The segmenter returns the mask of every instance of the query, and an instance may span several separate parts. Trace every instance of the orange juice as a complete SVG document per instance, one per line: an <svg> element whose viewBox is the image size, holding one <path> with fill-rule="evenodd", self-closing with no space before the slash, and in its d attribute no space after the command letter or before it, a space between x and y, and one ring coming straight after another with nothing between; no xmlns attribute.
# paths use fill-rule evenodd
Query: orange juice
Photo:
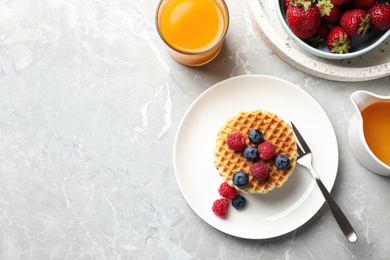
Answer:
<svg viewBox="0 0 390 260"><path fill-rule="evenodd" d="M156 23L160 35L167 45L176 52L180 54L193 55L199 55L196 57L187 57L195 63L185 65L198 65L212 59L218 53L227 30L228 24L228 13L226 5L223 0L162 0L157 11ZM187 63L187 60L179 60L184 57L173 54L174 58L183 63Z"/></svg>
<svg viewBox="0 0 390 260"><path fill-rule="evenodd" d="M390 102L378 102L369 106L362 110L363 125L364 133L365 138L368 145L371 150L376 156L379 159L384 163L390 166Z"/></svg>

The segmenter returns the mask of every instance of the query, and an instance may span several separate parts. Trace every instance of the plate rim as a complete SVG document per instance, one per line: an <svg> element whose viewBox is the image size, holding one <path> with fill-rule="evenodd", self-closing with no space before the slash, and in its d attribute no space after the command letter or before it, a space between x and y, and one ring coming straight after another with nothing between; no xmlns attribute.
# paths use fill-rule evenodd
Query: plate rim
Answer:
<svg viewBox="0 0 390 260"><path fill-rule="evenodd" d="M326 113L317 101L307 92L295 85L283 79L267 75L255 74L251 74L249 75L242 75L233 77L220 81L209 88L202 93L193 101L184 114L181 120L176 133L173 148L173 160L175 177L182 195L192 210L205 222L216 229L231 236L247 239L270 239L279 237L287 234L297 229L306 224L309 220L313 218L324 204L325 200L322 195L322 193L316 204L316 208L310 216L306 217L304 221L301 223L276 235L272 235L268 236L264 235L260 236L242 235L224 230L213 225L210 221L205 219L194 207L187 196L180 179L176 163L177 157L178 138L187 117L191 111L202 98L206 96L212 91L219 88L224 85L236 80L245 80L249 78L256 78L260 80L266 78L269 80L273 80L285 85L291 86L296 91L310 99L316 104L326 118L327 120L323 123L329 126L331 131L330 134L334 142L335 148L334 146L335 157L334 168L335 172L330 183L324 183L328 190L331 191L335 183L337 176L339 160L338 147L338 143L334 129ZM316 190L318 191L315 193L320 193L319 189L318 189L314 189L308 193L312 194ZM314 187L314 179L311 180Z"/></svg>

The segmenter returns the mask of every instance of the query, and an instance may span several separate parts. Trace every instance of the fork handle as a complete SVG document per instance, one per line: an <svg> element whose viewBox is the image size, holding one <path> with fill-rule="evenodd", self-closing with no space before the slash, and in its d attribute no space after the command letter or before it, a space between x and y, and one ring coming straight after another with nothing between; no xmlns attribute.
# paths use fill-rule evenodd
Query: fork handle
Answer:
<svg viewBox="0 0 390 260"><path fill-rule="evenodd" d="M357 235L352 226L341 209L331 195L322 182L318 175L312 167L309 167L309 170L312 171L312 172L315 177L316 182L320 189L325 199L328 204L333 215L345 236L351 242L356 242L358 238Z"/></svg>

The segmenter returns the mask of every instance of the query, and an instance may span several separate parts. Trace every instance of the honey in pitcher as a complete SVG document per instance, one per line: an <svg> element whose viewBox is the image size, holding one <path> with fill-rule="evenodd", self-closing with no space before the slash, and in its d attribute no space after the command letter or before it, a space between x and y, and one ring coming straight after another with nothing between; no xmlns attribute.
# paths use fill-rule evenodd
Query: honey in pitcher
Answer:
<svg viewBox="0 0 390 260"><path fill-rule="evenodd" d="M376 157L384 163L390 166L390 102L377 102L367 107L361 112L363 120L363 124L364 134L366 141L369 147Z"/></svg>
<svg viewBox="0 0 390 260"><path fill-rule="evenodd" d="M205 51L218 44L218 43L223 37L225 33L228 21L227 20L227 12L221 1L215 0L169 0L162 6L160 15L159 16L159 29L166 42L178 51L189 52L200 52Z"/></svg>

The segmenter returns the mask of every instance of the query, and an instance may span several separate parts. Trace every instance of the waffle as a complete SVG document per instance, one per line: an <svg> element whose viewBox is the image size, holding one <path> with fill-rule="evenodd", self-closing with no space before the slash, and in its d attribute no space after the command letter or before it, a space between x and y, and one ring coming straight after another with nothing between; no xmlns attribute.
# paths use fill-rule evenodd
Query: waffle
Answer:
<svg viewBox="0 0 390 260"><path fill-rule="evenodd" d="M288 124L273 113L257 110L253 111L241 112L226 122L219 132L217 137L214 154L214 163L219 172L222 177L230 186L234 186L232 179L234 173L241 170L246 172L249 178L249 182L247 186L243 188L236 187L236 189L246 193L256 193L265 194L277 187L281 187L293 172L296 164L297 156L297 149L295 139L292 128ZM251 143L248 138L248 133L253 129L259 129L264 134L264 140L272 142L276 148L276 154L286 154L290 159L290 166L285 170L281 170L276 167L272 159L264 162L268 167L270 175L268 179L264 181L259 181L253 178L250 173L250 169L253 162L248 160L244 157L243 152L235 151L230 149L227 144L227 140L229 135L236 132L241 132L246 138L247 145L258 146Z"/></svg>

